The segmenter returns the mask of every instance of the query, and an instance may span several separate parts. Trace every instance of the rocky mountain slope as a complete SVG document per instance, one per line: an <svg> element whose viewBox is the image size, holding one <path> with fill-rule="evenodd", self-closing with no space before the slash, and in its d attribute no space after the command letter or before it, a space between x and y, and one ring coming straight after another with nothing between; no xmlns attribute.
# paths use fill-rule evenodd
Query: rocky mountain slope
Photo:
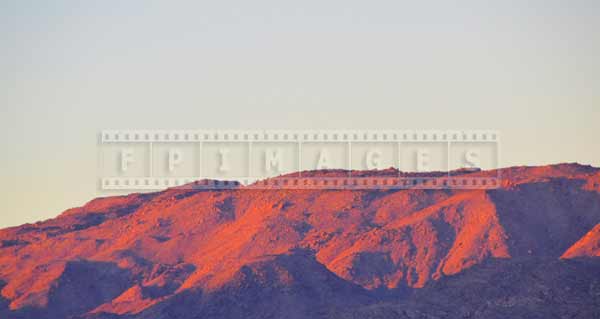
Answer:
<svg viewBox="0 0 600 319"><path fill-rule="evenodd" d="M457 172L469 177L500 173L504 181L501 188L489 190L413 189L394 190L250 189L207 190L190 187L169 189L161 192L95 199L81 208L69 209L54 219L0 230L0 318L414 318L494 318L491 313L523 315L550 314L544 318L562 318L558 314L584 317L598 313L598 267L600 208L600 169L573 163L539 167L516 167L487 172ZM555 315L541 311L541 304L556 308ZM309 174L330 176L344 172L321 171ZM380 171L360 174L386 174Z"/></svg>

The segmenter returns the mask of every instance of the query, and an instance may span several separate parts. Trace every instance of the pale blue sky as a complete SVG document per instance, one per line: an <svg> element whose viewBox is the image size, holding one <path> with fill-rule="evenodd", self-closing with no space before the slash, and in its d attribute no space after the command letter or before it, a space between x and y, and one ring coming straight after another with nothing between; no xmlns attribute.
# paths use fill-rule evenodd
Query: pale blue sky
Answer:
<svg viewBox="0 0 600 319"><path fill-rule="evenodd" d="M496 129L502 131L502 166L576 162L600 166L600 141L597 127L600 117L600 1L418 1L304 1L293 4L280 1L4 1L0 3L0 133L2 185L0 227L48 218L97 196L96 138L99 130L107 128L383 128L414 129Z"/></svg>

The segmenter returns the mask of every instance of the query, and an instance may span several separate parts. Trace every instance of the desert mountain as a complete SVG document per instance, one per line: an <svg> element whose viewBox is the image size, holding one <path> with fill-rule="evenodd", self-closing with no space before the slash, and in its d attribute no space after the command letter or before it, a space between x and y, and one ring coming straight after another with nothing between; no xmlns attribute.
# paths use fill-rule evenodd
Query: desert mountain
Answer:
<svg viewBox="0 0 600 319"><path fill-rule="evenodd" d="M567 315L586 315L598 313L598 267L600 208L600 169L571 163L539 167L512 167L498 171L456 172L465 176L482 176L499 173L503 179L502 188L486 190L418 189L327 190L321 189L245 189L208 190L194 187L174 188L159 192L94 199L82 207L68 210L54 219L0 230L0 316L11 318L350 318L451 318L470 314L474 318L491 318L489 310L517 307L521 314L532 313L549 298ZM307 174L330 176L345 173L337 171L315 171ZM360 172L363 176L385 174L389 171ZM579 296L578 307L570 307L572 296ZM501 285L493 289L482 289L488 283ZM566 294L556 282L571 288ZM454 308L463 301L463 313ZM532 301L524 305L521 299Z"/></svg>

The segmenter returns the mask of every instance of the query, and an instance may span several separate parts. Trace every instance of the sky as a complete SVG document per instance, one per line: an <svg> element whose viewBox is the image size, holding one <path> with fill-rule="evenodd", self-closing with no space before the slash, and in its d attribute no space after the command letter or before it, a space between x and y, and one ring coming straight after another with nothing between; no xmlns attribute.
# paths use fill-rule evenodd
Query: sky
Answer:
<svg viewBox="0 0 600 319"><path fill-rule="evenodd" d="M71 207L80 206L98 195L97 133L104 129L492 129L502 132L501 166L530 165L575 162L600 167L600 35L600 1L305 1L292 3L279 1L0 1L0 178L0 228L50 218Z"/></svg>

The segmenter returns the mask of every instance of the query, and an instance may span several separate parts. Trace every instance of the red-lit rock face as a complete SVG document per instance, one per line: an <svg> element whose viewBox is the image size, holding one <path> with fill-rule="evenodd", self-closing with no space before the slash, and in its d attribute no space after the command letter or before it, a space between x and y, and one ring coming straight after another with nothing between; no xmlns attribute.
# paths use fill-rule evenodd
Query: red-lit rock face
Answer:
<svg viewBox="0 0 600 319"><path fill-rule="evenodd" d="M586 257L593 256L600 257L600 224L598 224L584 236L572 246L563 254L562 258L567 258Z"/></svg>
<svg viewBox="0 0 600 319"><path fill-rule="evenodd" d="M307 279L317 286L324 279L351 295L359 285L367 289L412 287L418 288L443 277L455 274L491 258L518 258L532 256L556 259L600 255L600 194L597 186L598 169L576 165L563 164L543 167L517 167L500 170L506 186L495 190L262 190L241 189L214 191L171 189L157 193L95 199L82 207L69 210L52 220L0 230L0 279L5 283L0 294L10 310L53 308L55 316L88 313L138 313L171 298L181 298L191 291L222 291L238 284L257 286L273 285L277 289L293 289ZM85 289L99 293L67 307L67 300L77 300L79 296L87 296ZM289 253L298 249L310 252L314 262ZM497 172L478 172L473 174L483 175ZM309 298L299 291L298 296Z"/></svg>

